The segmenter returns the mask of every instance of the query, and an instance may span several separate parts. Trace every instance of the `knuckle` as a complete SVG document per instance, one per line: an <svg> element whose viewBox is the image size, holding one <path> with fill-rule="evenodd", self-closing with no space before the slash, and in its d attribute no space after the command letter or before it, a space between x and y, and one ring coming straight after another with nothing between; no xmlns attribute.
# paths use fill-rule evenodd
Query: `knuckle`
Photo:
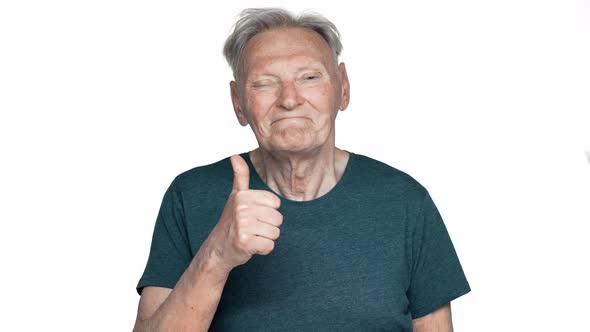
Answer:
<svg viewBox="0 0 590 332"><path fill-rule="evenodd" d="M240 214L236 216L236 226L240 229L247 227L248 221L247 217L243 214Z"/></svg>
<svg viewBox="0 0 590 332"><path fill-rule="evenodd" d="M235 211L238 212L243 210L248 209L248 205L246 203L238 202L237 203L235 207Z"/></svg>
<svg viewBox="0 0 590 332"><path fill-rule="evenodd" d="M238 209L235 213L235 216L236 222L241 224L244 223L247 218L247 215L243 209L239 210Z"/></svg>
<svg viewBox="0 0 590 332"><path fill-rule="evenodd" d="M249 240L249 236L247 234L243 233L242 233L238 235L238 244L241 246L246 246L248 244Z"/></svg>

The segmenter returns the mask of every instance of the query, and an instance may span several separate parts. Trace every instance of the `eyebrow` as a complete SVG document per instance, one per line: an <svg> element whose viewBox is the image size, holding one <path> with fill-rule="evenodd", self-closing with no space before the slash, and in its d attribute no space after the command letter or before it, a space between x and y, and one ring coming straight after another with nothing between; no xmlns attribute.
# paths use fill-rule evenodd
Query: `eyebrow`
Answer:
<svg viewBox="0 0 590 332"><path fill-rule="evenodd" d="M327 68L326 67L322 61L314 59L310 59L296 69L297 72L300 71L307 69L320 69L317 67L325 68Z"/></svg>
<svg viewBox="0 0 590 332"><path fill-rule="evenodd" d="M302 71L311 69L312 70L319 70L326 67L319 61L315 60L313 60L304 66L298 67L296 72L300 72Z"/></svg>

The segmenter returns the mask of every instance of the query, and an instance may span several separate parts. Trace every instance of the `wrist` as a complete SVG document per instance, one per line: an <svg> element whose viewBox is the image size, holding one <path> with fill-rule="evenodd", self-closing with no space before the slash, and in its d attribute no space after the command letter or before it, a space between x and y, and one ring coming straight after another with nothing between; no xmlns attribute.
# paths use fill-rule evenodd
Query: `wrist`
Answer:
<svg viewBox="0 0 590 332"><path fill-rule="evenodd" d="M206 240L202 248L202 257L200 257L200 264L199 269L204 273L215 276L221 279L227 279L228 275L232 269L222 262L217 253L209 245Z"/></svg>

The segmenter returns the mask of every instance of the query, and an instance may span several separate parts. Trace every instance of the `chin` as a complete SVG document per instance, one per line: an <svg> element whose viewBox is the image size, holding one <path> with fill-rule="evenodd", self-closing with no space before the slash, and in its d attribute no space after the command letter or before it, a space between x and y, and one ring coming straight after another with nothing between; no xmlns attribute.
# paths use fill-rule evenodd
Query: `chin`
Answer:
<svg viewBox="0 0 590 332"><path fill-rule="evenodd" d="M320 146L312 144L297 144L281 143L275 146L277 151L282 151L294 153L308 152L316 149Z"/></svg>

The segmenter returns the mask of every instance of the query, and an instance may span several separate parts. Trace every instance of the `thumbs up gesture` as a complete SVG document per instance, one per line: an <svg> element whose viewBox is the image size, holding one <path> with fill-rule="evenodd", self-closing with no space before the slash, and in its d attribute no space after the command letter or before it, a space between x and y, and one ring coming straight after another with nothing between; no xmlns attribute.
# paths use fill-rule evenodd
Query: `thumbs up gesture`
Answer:
<svg viewBox="0 0 590 332"><path fill-rule="evenodd" d="M266 255L273 251L276 239L280 236L279 226L283 223L283 215L277 210L281 203L280 198L274 193L263 190L249 190L249 169L245 160L239 155L232 155L230 159L234 175L233 187L221 216L218 222L205 242L211 252L217 266L228 272L235 267L244 264L255 254Z"/></svg>

